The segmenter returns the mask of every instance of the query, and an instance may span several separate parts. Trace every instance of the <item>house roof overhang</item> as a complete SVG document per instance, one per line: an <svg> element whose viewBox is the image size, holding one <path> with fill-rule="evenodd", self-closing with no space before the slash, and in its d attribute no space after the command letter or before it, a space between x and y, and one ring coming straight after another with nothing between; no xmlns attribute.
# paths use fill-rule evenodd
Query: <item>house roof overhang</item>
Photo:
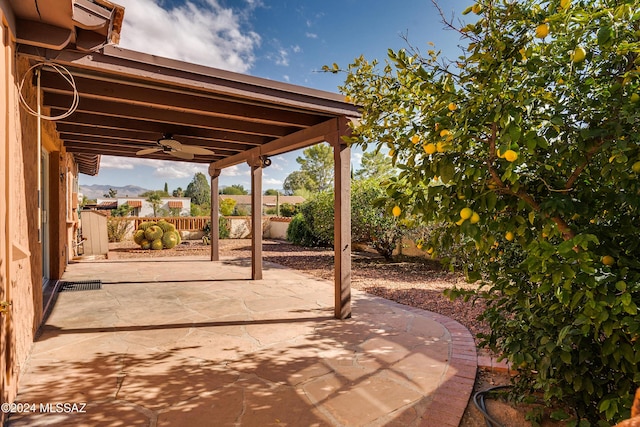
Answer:
<svg viewBox="0 0 640 427"><path fill-rule="evenodd" d="M214 154L196 155L191 159L177 158L160 149L142 157L157 159L207 163L218 169L247 161L258 156L268 156L300 148L326 140L326 135L337 132L339 120L349 120L360 116L357 107L346 102L341 95L169 59L110 46L89 53L68 48L59 51L43 50L35 46L21 45L18 52L33 62L43 62L40 79L44 106L49 107L52 115L61 115L73 104L74 88L51 65L64 66L74 78L74 85L79 97L76 112L56 122L56 127L67 151L83 157L86 161L80 164L82 173L97 174L100 155L139 157L136 153L144 149L158 148L157 141L167 133L182 144L208 148ZM94 162L85 162L92 157Z"/></svg>

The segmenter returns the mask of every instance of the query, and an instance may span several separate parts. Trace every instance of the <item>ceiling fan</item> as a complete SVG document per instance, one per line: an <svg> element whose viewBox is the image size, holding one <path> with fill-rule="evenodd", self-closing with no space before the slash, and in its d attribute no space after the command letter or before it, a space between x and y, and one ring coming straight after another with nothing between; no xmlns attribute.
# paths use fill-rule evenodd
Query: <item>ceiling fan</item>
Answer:
<svg viewBox="0 0 640 427"><path fill-rule="evenodd" d="M163 137L156 141L157 146L159 147L143 149L136 152L137 156L145 155L161 151L166 154L185 160L192 160L195 155L211 155L215 153L207 148L197 146L185 145L182 144L173 138L172 134L164 134Z"/></svg>

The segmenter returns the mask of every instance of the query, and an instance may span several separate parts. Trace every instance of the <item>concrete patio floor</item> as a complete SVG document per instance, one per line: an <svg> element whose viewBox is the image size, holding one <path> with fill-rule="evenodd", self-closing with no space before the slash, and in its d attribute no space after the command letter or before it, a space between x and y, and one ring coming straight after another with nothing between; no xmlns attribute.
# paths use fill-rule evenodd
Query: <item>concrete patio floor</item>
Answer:
<svg viewBox="0 0 640 427"><path fill-rule="evenodd" d="M477 362L473 339L465 327L447 317L406 306L353 290L353 318L342 321L333 318L333 283L270 264L265 264L263 280L251 282L249 260L208 261L200 257L79 262L69 265L64 281L102 280L102 289L59 293L57 301L22 373L16 402L36 404L33 412L10 415L10 426L345 426L458 426L475 381Z"/></svg>

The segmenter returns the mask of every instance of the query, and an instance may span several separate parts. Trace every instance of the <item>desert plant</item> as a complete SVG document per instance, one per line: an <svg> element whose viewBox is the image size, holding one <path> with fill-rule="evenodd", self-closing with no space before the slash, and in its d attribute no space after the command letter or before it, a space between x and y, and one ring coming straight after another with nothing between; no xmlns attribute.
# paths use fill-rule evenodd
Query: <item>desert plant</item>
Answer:
<svg viewBox="0 0 640 427"><path fill-rule="evenodd" d="M161 238L163 234L163 230L158 226L157 225L153 225L151 226L145 230L145 236L148 240L152 241Z"/></svg>
<svg viewBox="0 0 640 427"><path fill-rule="evenodd" d="M140 229L139 229L135 231L133 235L133 239L136 244L141 245L143 240L145 240L145 234L144 230Z"/></svg>
<svg viewBox="0 0 640 427"><path fill-rule="evenodd" d="M162 250L163 248L163 243L161 239L156 239L151 242L151 249L154 250Z"/></svg>
<svg viewBox="0 0 640 427"><path fill-rule="evenodd" d="M133 234L133 239L136 244L140 245L142 249L162 250L163 249L172 249L181 242L181 238L180 233L176 230L174 225L164 220L161 220L157 222L149 221L141 223L138 228Z"/></svg>
<svg viewBox="0 0 640 427"><path fill-rule="evenodd" d="M129 222L120 220L116 218L109 218L107 222L107 226L108 242L121 242L126 234L129 228Z"/></svg>
<svg viewBox="0 0 640 427"><path fill-rule="evenodd" d="M164 233L161 239L162 245L163 243L164 248L171 249L175 247L178 243L178 232L169 230Z"/></svg>

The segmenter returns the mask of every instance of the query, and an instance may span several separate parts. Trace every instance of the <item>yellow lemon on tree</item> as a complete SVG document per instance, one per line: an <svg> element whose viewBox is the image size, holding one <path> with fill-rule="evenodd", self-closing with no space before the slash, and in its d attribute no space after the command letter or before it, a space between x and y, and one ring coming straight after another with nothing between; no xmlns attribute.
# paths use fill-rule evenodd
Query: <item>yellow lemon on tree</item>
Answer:
<svg viewBox="0 0 640 427"><path fill-rule="evenodd" d="M416 134L411 137L411 141L413 144L417 144L420 140L420 136Z"/></svg>
<svg viewBox="0 0 640 427"><path fill-rule="evenodd" d="M505 233L505 238L507 241L511 241L513 240L515 236L514 236L513 232L509 231Z"/></svg>
<svg viewBox="0 0 640 427"><path fill-rule="evenodd" d="M537 26L535 32L537 38L539 38L544 39L549 33L550 28L548 23L544 23Z"/></svg>
<svg viewBox="0 0 640 427"><path fill-rule="evenodd" d="M434 248L433 247L429 247L426 252L430 255L433 254L434 250Z"/></svg>
<svg viewBox="0 0 640 427"><path fill-rule="evenodd" d="M606 255L602 257L601 260L604 265L611 266L615 264L615 260L612 256L608 255Z"/></svg>
<svg viewBox="0 0 640 427"><path fill-rule="evenodd" d="M457 105L454 103L452 102L448 104L448 109L451 111L455 111L457 109Z"/></svg>
<svg viewBox="0 0 640 427"><path fill-rule="evenodd" d="M633 93L630 98L630 100L632 103L636 103L640 101L640 95L637 93Z"/></svg>
<svg viewBox="0 0 640 427"><path fill-rule="evenodd" d="M392 212L393 216L397 217L400 216L401 212L402 212L400 207L396 205L396 206L393 207Z"/></svg>
<svg viewBox="0 0 640 427"><path fill-rule="evenodd" d="M442 137L446 137L444 136L450 135L451 132L448 130L447 129L443 129L440 133L441 138Z"/></svg>
<svg viewBox="0 0 640 427"><path fill-rule="evenodd" d="M632 171L635 173L640 173L640 161L636 161L632 166Z"/></svg>
<svg viewBox="0 0 640 427"><path fill-rule="evenodd" d="M350 96L348 94L347 96L345 96L344 100L346 101L344 102L351 103L352 101L352 100Z"/></svg>
<svg viewBox="0 0 640 427"><path fill-rule="evenodd" d="M432 143L429 143L423 146L425 153L429 155L434 154L437 150L437 149L436 145Z"/></svg>
<svg viewBox="0 0 640 427"><path fill-rule="evenodd" d="M480 217L478 213L474 212L470 218L470 222L471 224L475 224L479 222L480 221Z"/></svg>
<svg viewBox="0 0 640 427"><path fill-rule="evenodd" d="M580 46L577 46L571 54L571 58L572 62L577 63L579 63L583 61L586 57L586 52L584 48Z"/></svg>
<svg viewBox="0 0 640 427"><path fill-rule="evenodd" d="M473 210L471 208L465 207L460 212L460 217L465 220L471 218L473 214Z"/></svg>
<svg viewBox="0 0 640 427"><path fill-rule="evenodd" d="M389 149L388 155L391 157L393 157L395 153L395 152L392 148L390 151Z"/></svg>
<svg viewBox="0 0 640 427"><path fill-rule="evenodd" d="M482 10L482 6L479 4L477 3L472 6L472 10L474 14L480 14Z"/></svg>
<svg viewBox="0 0 640 427"><path fill-rule="evenodd" d="M567 9L569 8L571 4L571 0L561 0L560 3L561 8L566 10Z"/></svg>
<svg viewBox="0 0 640 427"><path fill-rule="evenodd" d="M446 148L446 144L440 141L438 143L437 141L436 148L437 152L444 152Z"/></svg>
<svg viewBox="0 0 640 427"><path fill-rule="evenodd" d="M518 154L513 150L507 150L504 154L504 156L503 156L506 160L510 162L514 162L518 157Z"/></svg>

